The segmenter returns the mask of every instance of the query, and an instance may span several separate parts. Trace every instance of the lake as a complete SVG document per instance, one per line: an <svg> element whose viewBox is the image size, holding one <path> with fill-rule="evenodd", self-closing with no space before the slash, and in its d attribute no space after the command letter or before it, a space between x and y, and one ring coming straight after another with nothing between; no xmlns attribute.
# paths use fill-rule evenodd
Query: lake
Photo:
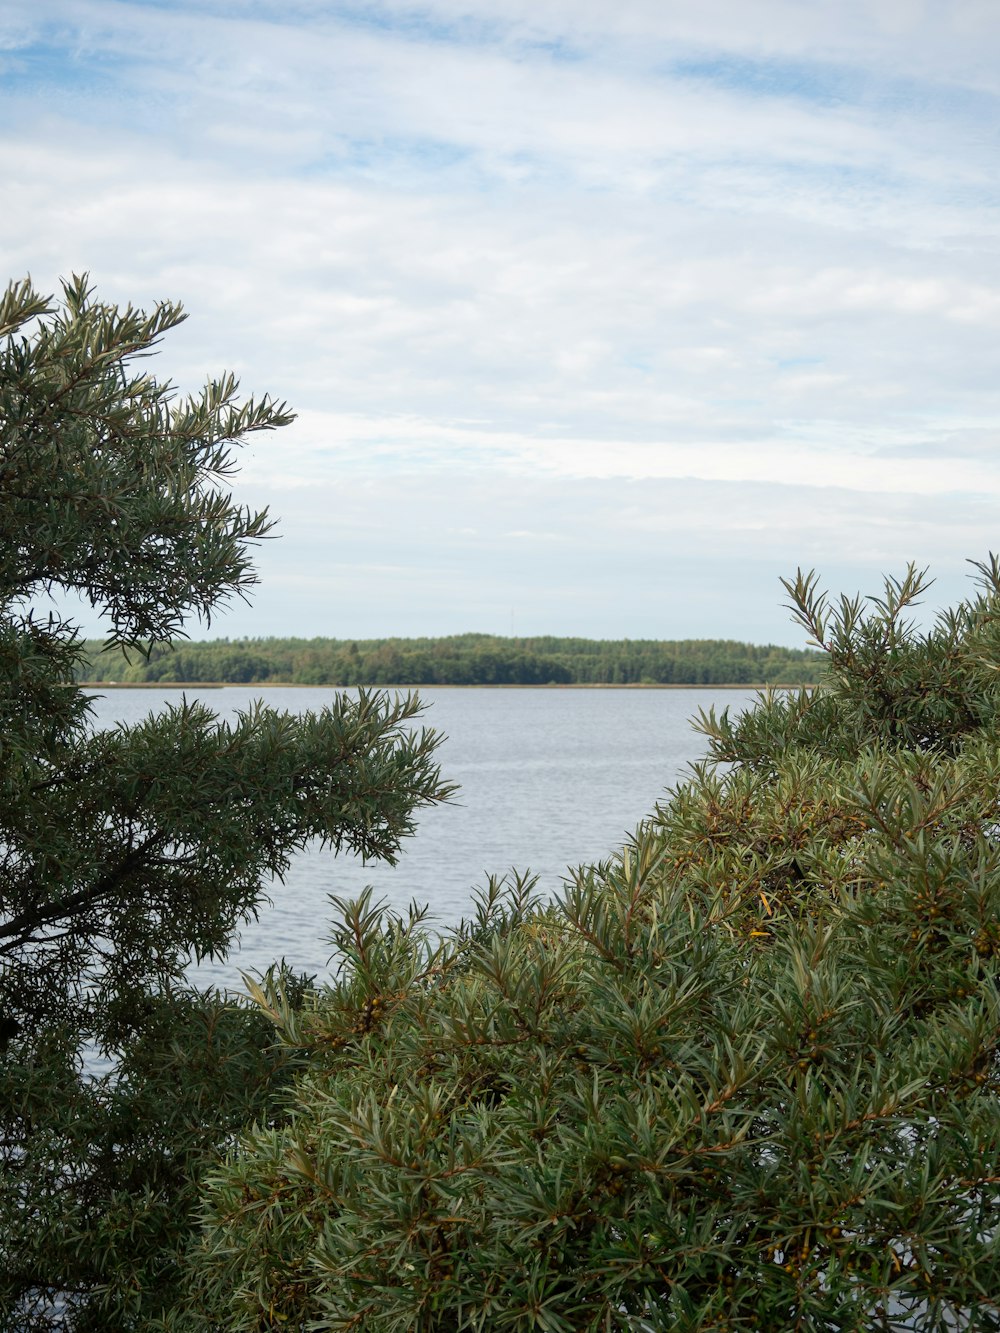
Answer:
<svg viewBox="0 0 1000 1333"><path fill-rule="evenodd" d="M434 808L420 816L417 833L405 843L397 866L363 865L355 857L312 849L297 855L284 882L268 886L272 905L262 904L259 918L242 929L240 945L224 960L204 963L189 973L197 983L239 988L241 970L261 970L283 955L296 968L323 975L328 969L329 895L356 896L367 883L401 912L412 899L429 904L435 924L452 925L470 912L470 889L514 867L538 873L543 890L555 894L568 867L607 858L691 763L704 755L706 743L689 725L700 706L741 710L754 700L755 691L716 689L468 689L423 687L418 692L428 707L422 721L448 736L437 751L444 779L461 784L455 804ZM200 691L193 685L185 694L202 698L220 717L230 717L259 697L276 710L319 711L335 692L332 688L230 687ZM95 727L135 722L182 698L177 689L93 690Z"/></svg>

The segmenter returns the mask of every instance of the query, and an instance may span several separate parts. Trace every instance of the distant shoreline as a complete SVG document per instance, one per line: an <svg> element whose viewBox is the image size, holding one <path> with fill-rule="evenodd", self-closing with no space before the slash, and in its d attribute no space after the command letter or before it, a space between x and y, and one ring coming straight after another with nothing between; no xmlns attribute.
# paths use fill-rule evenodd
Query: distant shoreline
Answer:
<svg viewBox="0 0 1000 1333"><path fill-rule="evenodd" d="M819 687L815 684L719 683L699 684L642 682L626 683L593 682L530 684L450 684L446 683L343 685L319 685L269 680L260 682L210 682L198 681L180 682L164 681L150 682L82 681L77 683L80 689L107 690L131 689L136 690L190 690L231 688L268 690L272 688L340 691L358 689L408 691L453 689L458 690L646 690L740 690L744 691L813 689Z"/></svg>
<svg viewBox="0 0 1000 1333"><path fill-rule="evenodd" d="M75 672L94 686L158 685L166 689L243 685L290 688L365 684L365 688L697 688L702 686L756 691L769 681L790 685L820 680L827 669L824 654L810 650L748 644L732 640L635 640L605 641L549 636L513 641L478 633L432 639L312 640L280 639L189 641L171 645L151 645L141 661L94 641L85 640Z"/></svg>

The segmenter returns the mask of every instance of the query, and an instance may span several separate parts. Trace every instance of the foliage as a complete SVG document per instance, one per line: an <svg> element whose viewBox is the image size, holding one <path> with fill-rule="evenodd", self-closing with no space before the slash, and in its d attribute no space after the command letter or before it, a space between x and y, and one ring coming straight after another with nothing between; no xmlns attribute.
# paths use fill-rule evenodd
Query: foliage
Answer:
<svg viewBox="0 0 1000 1333"><path fill-rule="evenodd" d="M850 598L831 608L810 574L788 584L793 612L829 659L829 689L763 697L742 717L701 715L711 752L610 861L574 872L559 902L540 904L523 881L484 890L474 919L441 940L363 899L341 904L335 939L343 965L333 983L296 998L275 978L252 991L296 1062L285 1122L247 1127L237 1147L209 1177L202 1235L191 1251L187 1315L175 1311L171 1326L239 1331L281 1328L441 1333L469 1330L805 1330L1000 1330L1000 1061L1000 846L998 842L1000 565L980 566L981 592L920 635L905 618L925 583L913 569L867 605Z"/></svg>
<svg viewBox="0 0 1000 1333"><path fill-rule="evenodd" d="M155 650L145 660L100 652L100 644L88 643L77 675L80 681L275 683L281 682L305 685L436 685L660 684L685 685L740 684L748 685L816 683L825 664L822 653L720 640L651 641L637 640L611 641L548 637L513 639L475 633L431 639L383 639L356 641L284 639L214 640Z"/></svg>
<svg viewBox="0 0 1000 1333"><path fill-rule="evenodd" d="M259 707L227 724L189 702L134 727L93 734L85 697L73 683L83 652L69 620L32 609L46 593L78 594L106 614L110 644L140 653L171 640L192 613L207 620L227 597L245 594L255 581L248 548L271 528L269 518L234 506L223 485L235 468L234 449L249 433L283 426L291 415L270 399L240 404L230 375L188 399L134 367L183 316L177 305L160 304L151 315L94 301L84 279L73 279L57 306L20 282L0 302L0 1177L0 1322L4 1328L147 1328L170 1297L179 1246L188 1231L200 1164L249 1118L267 1124L290 1061L257 1013L182 989L182 971L190 955L220 954L294 852L309 840L393 860L420 807L449 795L433 762L434 732L409 730L419 701L361 692L302 719Z"/></svg>

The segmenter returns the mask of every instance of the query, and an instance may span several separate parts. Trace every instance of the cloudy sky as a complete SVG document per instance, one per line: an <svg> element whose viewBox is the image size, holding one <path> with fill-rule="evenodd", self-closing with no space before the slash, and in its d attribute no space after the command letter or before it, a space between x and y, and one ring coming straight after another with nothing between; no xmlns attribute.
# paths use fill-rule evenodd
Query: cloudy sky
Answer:
<svg viewBox="0 0 1000 1333"><path fill-rule="evenodd" d="M931 608L968 591L967 561L1000 546L1000 10L992 0L84 0L6 0L0 12L0 248L7 273L53 291L61 275L88 269L101 297L146 305L179 298L191 316L163 345L156 372L190 390L225 368L238 372L246 391L285 397L300 414L293 426L247 446L238 498L279 515L283 537L260 550L258 595L212 624L212 634L362 636L480 631L802 642L783 609L778 575L816 566L831 590L877 592L880 575L916 561L937 575Z"/></svg>

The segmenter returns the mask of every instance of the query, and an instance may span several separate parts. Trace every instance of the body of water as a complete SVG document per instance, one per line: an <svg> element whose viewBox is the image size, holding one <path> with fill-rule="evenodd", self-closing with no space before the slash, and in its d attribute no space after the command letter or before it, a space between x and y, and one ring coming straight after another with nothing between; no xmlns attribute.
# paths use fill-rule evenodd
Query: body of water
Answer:
<svg viewBox="0 0 1000 1333"><path fill-rule="evenodd" d="M240 988L240 970L262 970L283 956L296 968L323 975L331 952L326 940L331 912L328 895L355 896L368 884L401 912L412 899L429 904L434 922L449 926L470 913L470 890L513 868L538 874L544 891L557 892L568 867L607 858L691 763L704 755L706 742L689 725L699 706L741 710L754 700L753 690L455 689L425 687L418 692L428 706L422 721L448 736L437 751L444 779L461 784L455 802L420 814L417 833L404 843L398 865L362 864L355 858L313 848L297 855L285 881L268 887L272 905L262 904L259 919L242 928L240 944L225 960L204 963L191 973L198 983ZM272 708L294 712L321 709L336 692L330 688L248 687L205 690L202 698L221 718L233 715L261 697ZM180 700L178 689L118 690L93 693L95 727L135 722ZM187 697L201 697L194 685Z"/></svg>

